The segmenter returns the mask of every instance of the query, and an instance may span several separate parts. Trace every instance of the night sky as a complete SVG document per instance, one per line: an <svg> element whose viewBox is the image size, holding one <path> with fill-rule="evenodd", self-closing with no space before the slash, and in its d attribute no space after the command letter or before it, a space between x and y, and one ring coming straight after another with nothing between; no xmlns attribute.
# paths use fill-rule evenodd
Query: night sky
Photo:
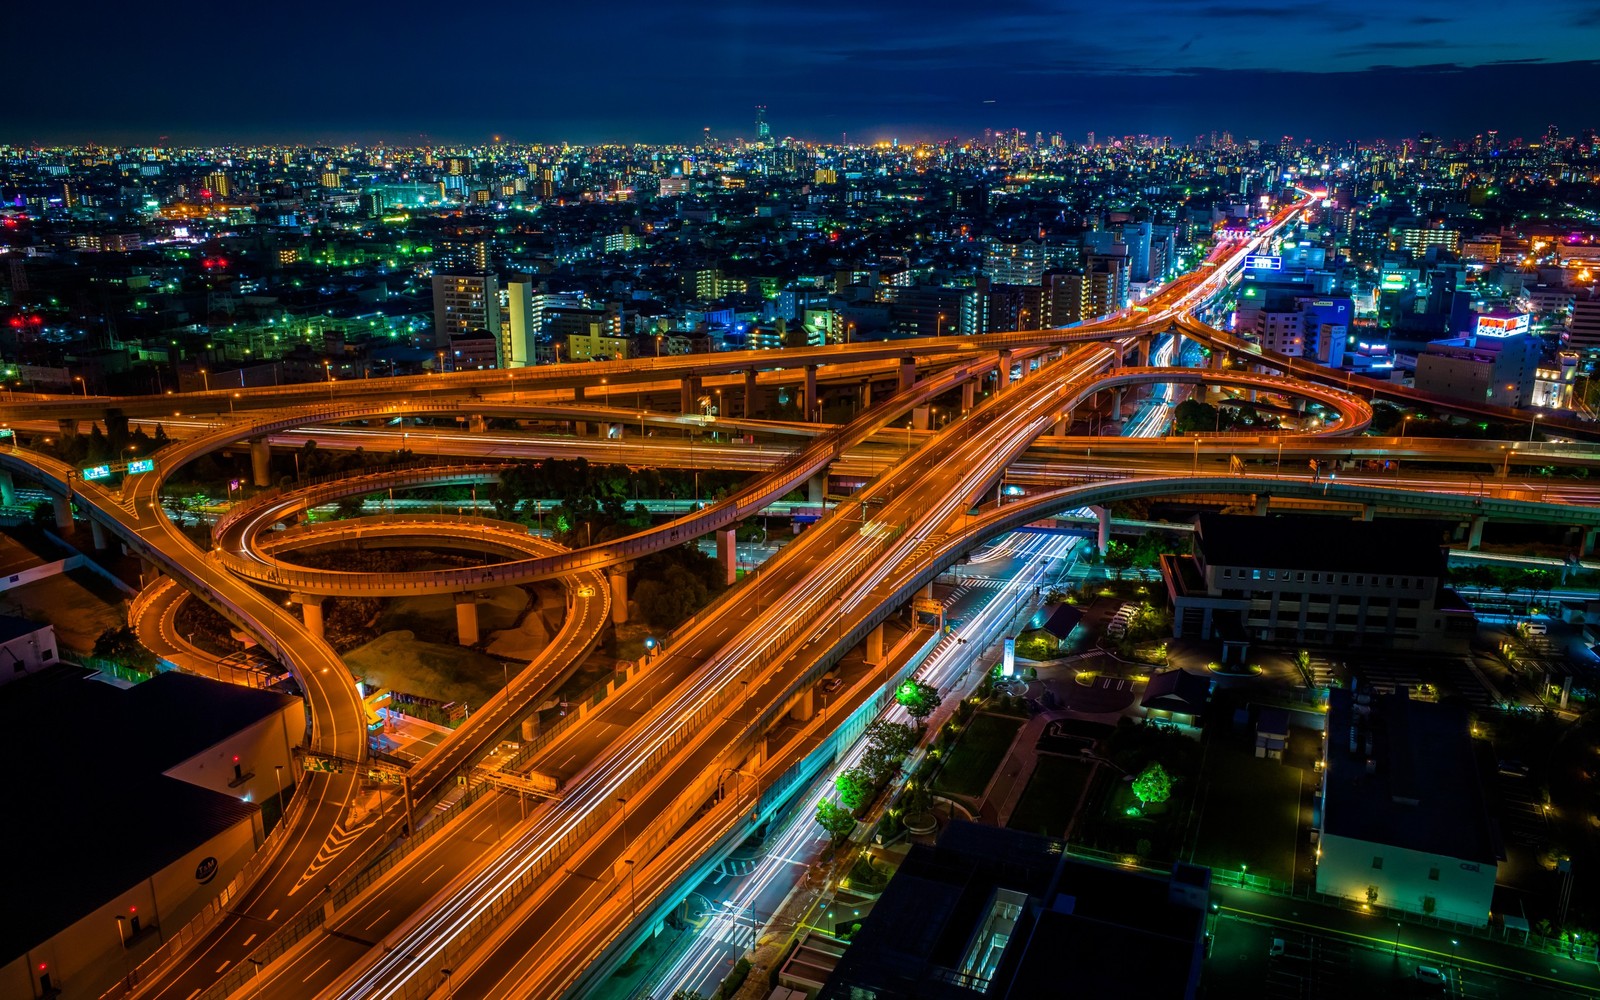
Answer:
<svg viewBox="0 0 1600 1000"><path fill-rule="evenodd" d="M697 141L705 125L718 137L753 136L753 105L766 104L774 133L815 140L968 137L989 128L1108 136L1144 132L1188 141L1199 133L1227 129L1237 137L1398 138L1424 130L1451 137L1497 128L1504 137L1535 136L1552 122L1568 133L1600 123L1600 4L1593 0L1350 0L1340 3L1174 0L877 0L829 3L812 0L485 3L481 0L247 4L128 3L124 0L59 0L10 4L4 22L8 84L0 141L125 143L235 141L479 141L497 134L514 141Z"/></svg>

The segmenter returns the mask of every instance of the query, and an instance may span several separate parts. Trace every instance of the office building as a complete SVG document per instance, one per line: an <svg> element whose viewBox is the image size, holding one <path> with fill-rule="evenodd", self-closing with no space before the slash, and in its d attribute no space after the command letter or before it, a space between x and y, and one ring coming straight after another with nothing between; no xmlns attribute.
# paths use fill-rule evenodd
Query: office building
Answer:
<svg viewBox="0 0 1600 1000"><path fill-rule="evenodd" d="M1416 359L1415 388L1452 398L1509 407L1531 406L1542 347L1537 339L1525 333L1500 335L1483 332L1483 321L1492 317L1479 317L1479 333L1430 342Z"/></svg>
<svg viewBox="0 0 1600 1000"><path fill-rule="evenodd" d="M1443 584L1445 559L1437 526L1426 522L1357 521L1315 516L1270 517L1202 513L1196 520L1193 556L1163 555L1160 568L1174 609L1174 636L1240 642L1263 641L1437 649L1461 645L1470 639L1476 624L1470 609Z"/></svg>
<svg viewBox="0 0 1600 1000"><path fill-rule="evenodd" d="M1600 353L1600 298L1579 298L1573 302L1566 335L1566 347L1572 350L1589 354Z"/></svg>
<svg viewBox="0 0 1600 1000"><path fill-rule="evenodd" d="M1498 868L1498 840L1489 817L1472 746L1468 713L1462 706L1410 700L1405 690L1381 696L1360 688L1330 690L1325 737L1316 885L1318 892L1371 906L1397 908L1425 917L1482 927L1488 923Z"/></svg>
<svg viewBox="0 0 1600 1000"><path fill-rule="evenodd" d="M1191 999L1198 990L1211 879L1209 869L1179 862L1166 877L1068 858L1060 841L1043 836L955 820L942 832L936 845L914 845L820 991L820 1000L953 1000L983 996L999 1000L1124 997Z"/></svg>

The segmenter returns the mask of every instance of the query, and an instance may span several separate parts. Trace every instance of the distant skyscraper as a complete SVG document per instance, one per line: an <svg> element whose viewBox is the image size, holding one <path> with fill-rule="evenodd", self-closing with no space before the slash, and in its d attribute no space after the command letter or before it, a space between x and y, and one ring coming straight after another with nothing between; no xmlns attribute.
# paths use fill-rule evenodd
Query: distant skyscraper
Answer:
<svg viewBox="0 0 1600 1000"><path fill-rule="evenodd" d="M755 121L757 142L765 145L770 142L771 134L770 126L766 119L766 106L756 106L756 117Z"/></svg>
<svg viewBox="0 0 1600 1000"><path fill-rule="evenodd" d="M1096 134L1092 131L1088 131L1086 138L1086 146L1092 149L1096 147Z"/></svg>

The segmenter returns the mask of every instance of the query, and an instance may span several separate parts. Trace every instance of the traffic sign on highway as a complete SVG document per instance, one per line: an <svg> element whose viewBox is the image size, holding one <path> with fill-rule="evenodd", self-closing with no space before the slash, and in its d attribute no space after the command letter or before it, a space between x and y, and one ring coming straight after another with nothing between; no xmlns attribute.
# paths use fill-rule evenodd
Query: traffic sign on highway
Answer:
<svg viewBox="0 0 1600 1000"><path fill-rule="evenodd" d="M128 462L126 472L131 475L150 472L154 470L156 462L152 459L139 459Z"/></svg>

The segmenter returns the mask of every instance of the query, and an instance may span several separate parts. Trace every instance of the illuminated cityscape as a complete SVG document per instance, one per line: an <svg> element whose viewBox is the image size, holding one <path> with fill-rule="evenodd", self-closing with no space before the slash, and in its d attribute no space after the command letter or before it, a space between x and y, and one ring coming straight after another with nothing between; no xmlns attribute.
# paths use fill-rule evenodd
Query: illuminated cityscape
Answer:
<svg viewBox="0 0 1600 1000"><path fill-rule="evenodd" d="M1600 139L1590 123L1525 99L1539 87L1589 92L1592 15L1529 12L1529 41L1502 39L1487 5L1186 10L1130 0L1150 65L1083 41L1109 14L1066 2L992 18L968 10L728 8L682 20L632 4L606 44L600 26L550 11L534 108L498 49L443 80L390 81L399 55L329 12L321 35L286 39L274 65L239 15L219 12L210 42L236 32L234 80L207 83L117 63L131 14L109 10L81 41L86 78L45 86L0 133L0 722L10 735L1 999L500 998L703 1000L1014 997L1600 996L1600 915L1586 881L1600 854L1594 703L1600 688ZM346 46L350 58L314 89L287 70ZM1442 105L1427 113L1376 97L1406 82ZM655 48L707 69L692 85L664 75ZM1282 68L1306 34L1339 42ZM48 65L24 44L16 65L31 80ZM383 92L344 91L369 72Z"/></svg>

